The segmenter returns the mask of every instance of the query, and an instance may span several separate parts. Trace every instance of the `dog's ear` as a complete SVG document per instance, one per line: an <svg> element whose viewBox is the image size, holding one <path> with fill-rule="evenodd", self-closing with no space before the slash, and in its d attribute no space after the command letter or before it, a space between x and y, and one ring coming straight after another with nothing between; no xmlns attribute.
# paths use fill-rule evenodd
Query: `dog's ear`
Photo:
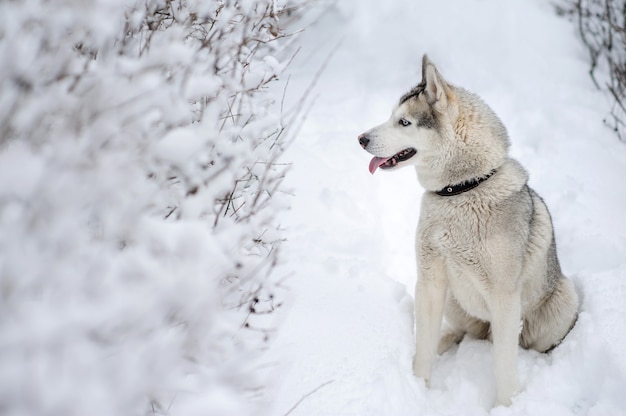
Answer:
<svg viewBox="0 0 626 416"><path fill-rule="evenodd" d="M424 92L425 92L428 103L433 106L436 110L443 111L447 106L447 95L449 88L445 80L441 75L434 64L430 60L426 54L424 54L422 62L422 82L425 86Z"/></svg>

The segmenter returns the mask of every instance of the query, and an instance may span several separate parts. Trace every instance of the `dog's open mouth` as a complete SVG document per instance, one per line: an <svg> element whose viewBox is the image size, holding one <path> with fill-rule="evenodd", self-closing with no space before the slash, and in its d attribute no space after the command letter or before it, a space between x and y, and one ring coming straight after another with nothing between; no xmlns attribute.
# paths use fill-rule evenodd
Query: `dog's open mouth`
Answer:
<svg viewBox="0 0 626 416"><path fill-rule="evenodd" d="M399 163L407 160L414 156L418 152L413 148L408 148L399 152L392 156L387 158L375 157L370 161L369 168L370 173L373 175L377 168L385 169L389 169L395 167Z"/></svg>

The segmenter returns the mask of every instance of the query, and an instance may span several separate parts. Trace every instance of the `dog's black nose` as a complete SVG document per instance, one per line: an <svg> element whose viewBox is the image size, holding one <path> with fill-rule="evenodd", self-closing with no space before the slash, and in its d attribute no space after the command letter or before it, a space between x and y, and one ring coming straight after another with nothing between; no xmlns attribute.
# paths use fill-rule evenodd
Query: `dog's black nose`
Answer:
<svg viewBox="0 0 626 416"><path fill-rule="evenodd" d="M368 144L370 140L363 134L361 134L358 138L359 143L361 146L361 147L365 149Z"/></svg>

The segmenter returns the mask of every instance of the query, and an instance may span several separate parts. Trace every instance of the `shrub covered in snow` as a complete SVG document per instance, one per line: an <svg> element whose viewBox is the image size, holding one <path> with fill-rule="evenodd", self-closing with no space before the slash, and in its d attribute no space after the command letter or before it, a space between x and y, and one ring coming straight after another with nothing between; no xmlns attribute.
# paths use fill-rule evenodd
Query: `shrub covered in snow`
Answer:
<svg viewBox="0 0 626 416"><path fill-rule="evenodd" d="M290 121L267 89L289 60L292 39L284 24L299 19L298 5L274 0L51 0L18 0L0 2L0 369L0 413L7 415L35 415L248 414L259 405L247 399L264 383L256 375L255 354L268 337L263 318L279 304L275 290L280 277L272 274L282 236L276 214L286 205L279 188L285 169L277 161L290 134Z"/></svg>
<svg viewBox="0 0 626 416"><path fill-rule="evenodd" d="M609 117L603 121L613 129L621 140L626 140L626 0L567 0L562 6L558 5L557 12L571 16L577 21L580 37L589 52L590 62L590 68L589 72L596 86L606 91L610 94L612 105ZM597 78L596 69L600 69L601 75Z"/></svg>

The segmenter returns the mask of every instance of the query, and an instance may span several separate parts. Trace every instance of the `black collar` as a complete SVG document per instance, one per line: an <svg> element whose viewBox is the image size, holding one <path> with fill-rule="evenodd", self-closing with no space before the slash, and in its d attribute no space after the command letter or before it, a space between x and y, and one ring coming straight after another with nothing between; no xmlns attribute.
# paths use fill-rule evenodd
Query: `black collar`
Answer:
<svg viewBox="0 0 626 416"><path fill-rule="evenodd" d="M486 181L488 179L497 172L494 168L488 175L480 178L475 178L457 185L450 185L438 191L435 191L435 193L441 196L455 196L475 188L482 182Z"/></svg>

